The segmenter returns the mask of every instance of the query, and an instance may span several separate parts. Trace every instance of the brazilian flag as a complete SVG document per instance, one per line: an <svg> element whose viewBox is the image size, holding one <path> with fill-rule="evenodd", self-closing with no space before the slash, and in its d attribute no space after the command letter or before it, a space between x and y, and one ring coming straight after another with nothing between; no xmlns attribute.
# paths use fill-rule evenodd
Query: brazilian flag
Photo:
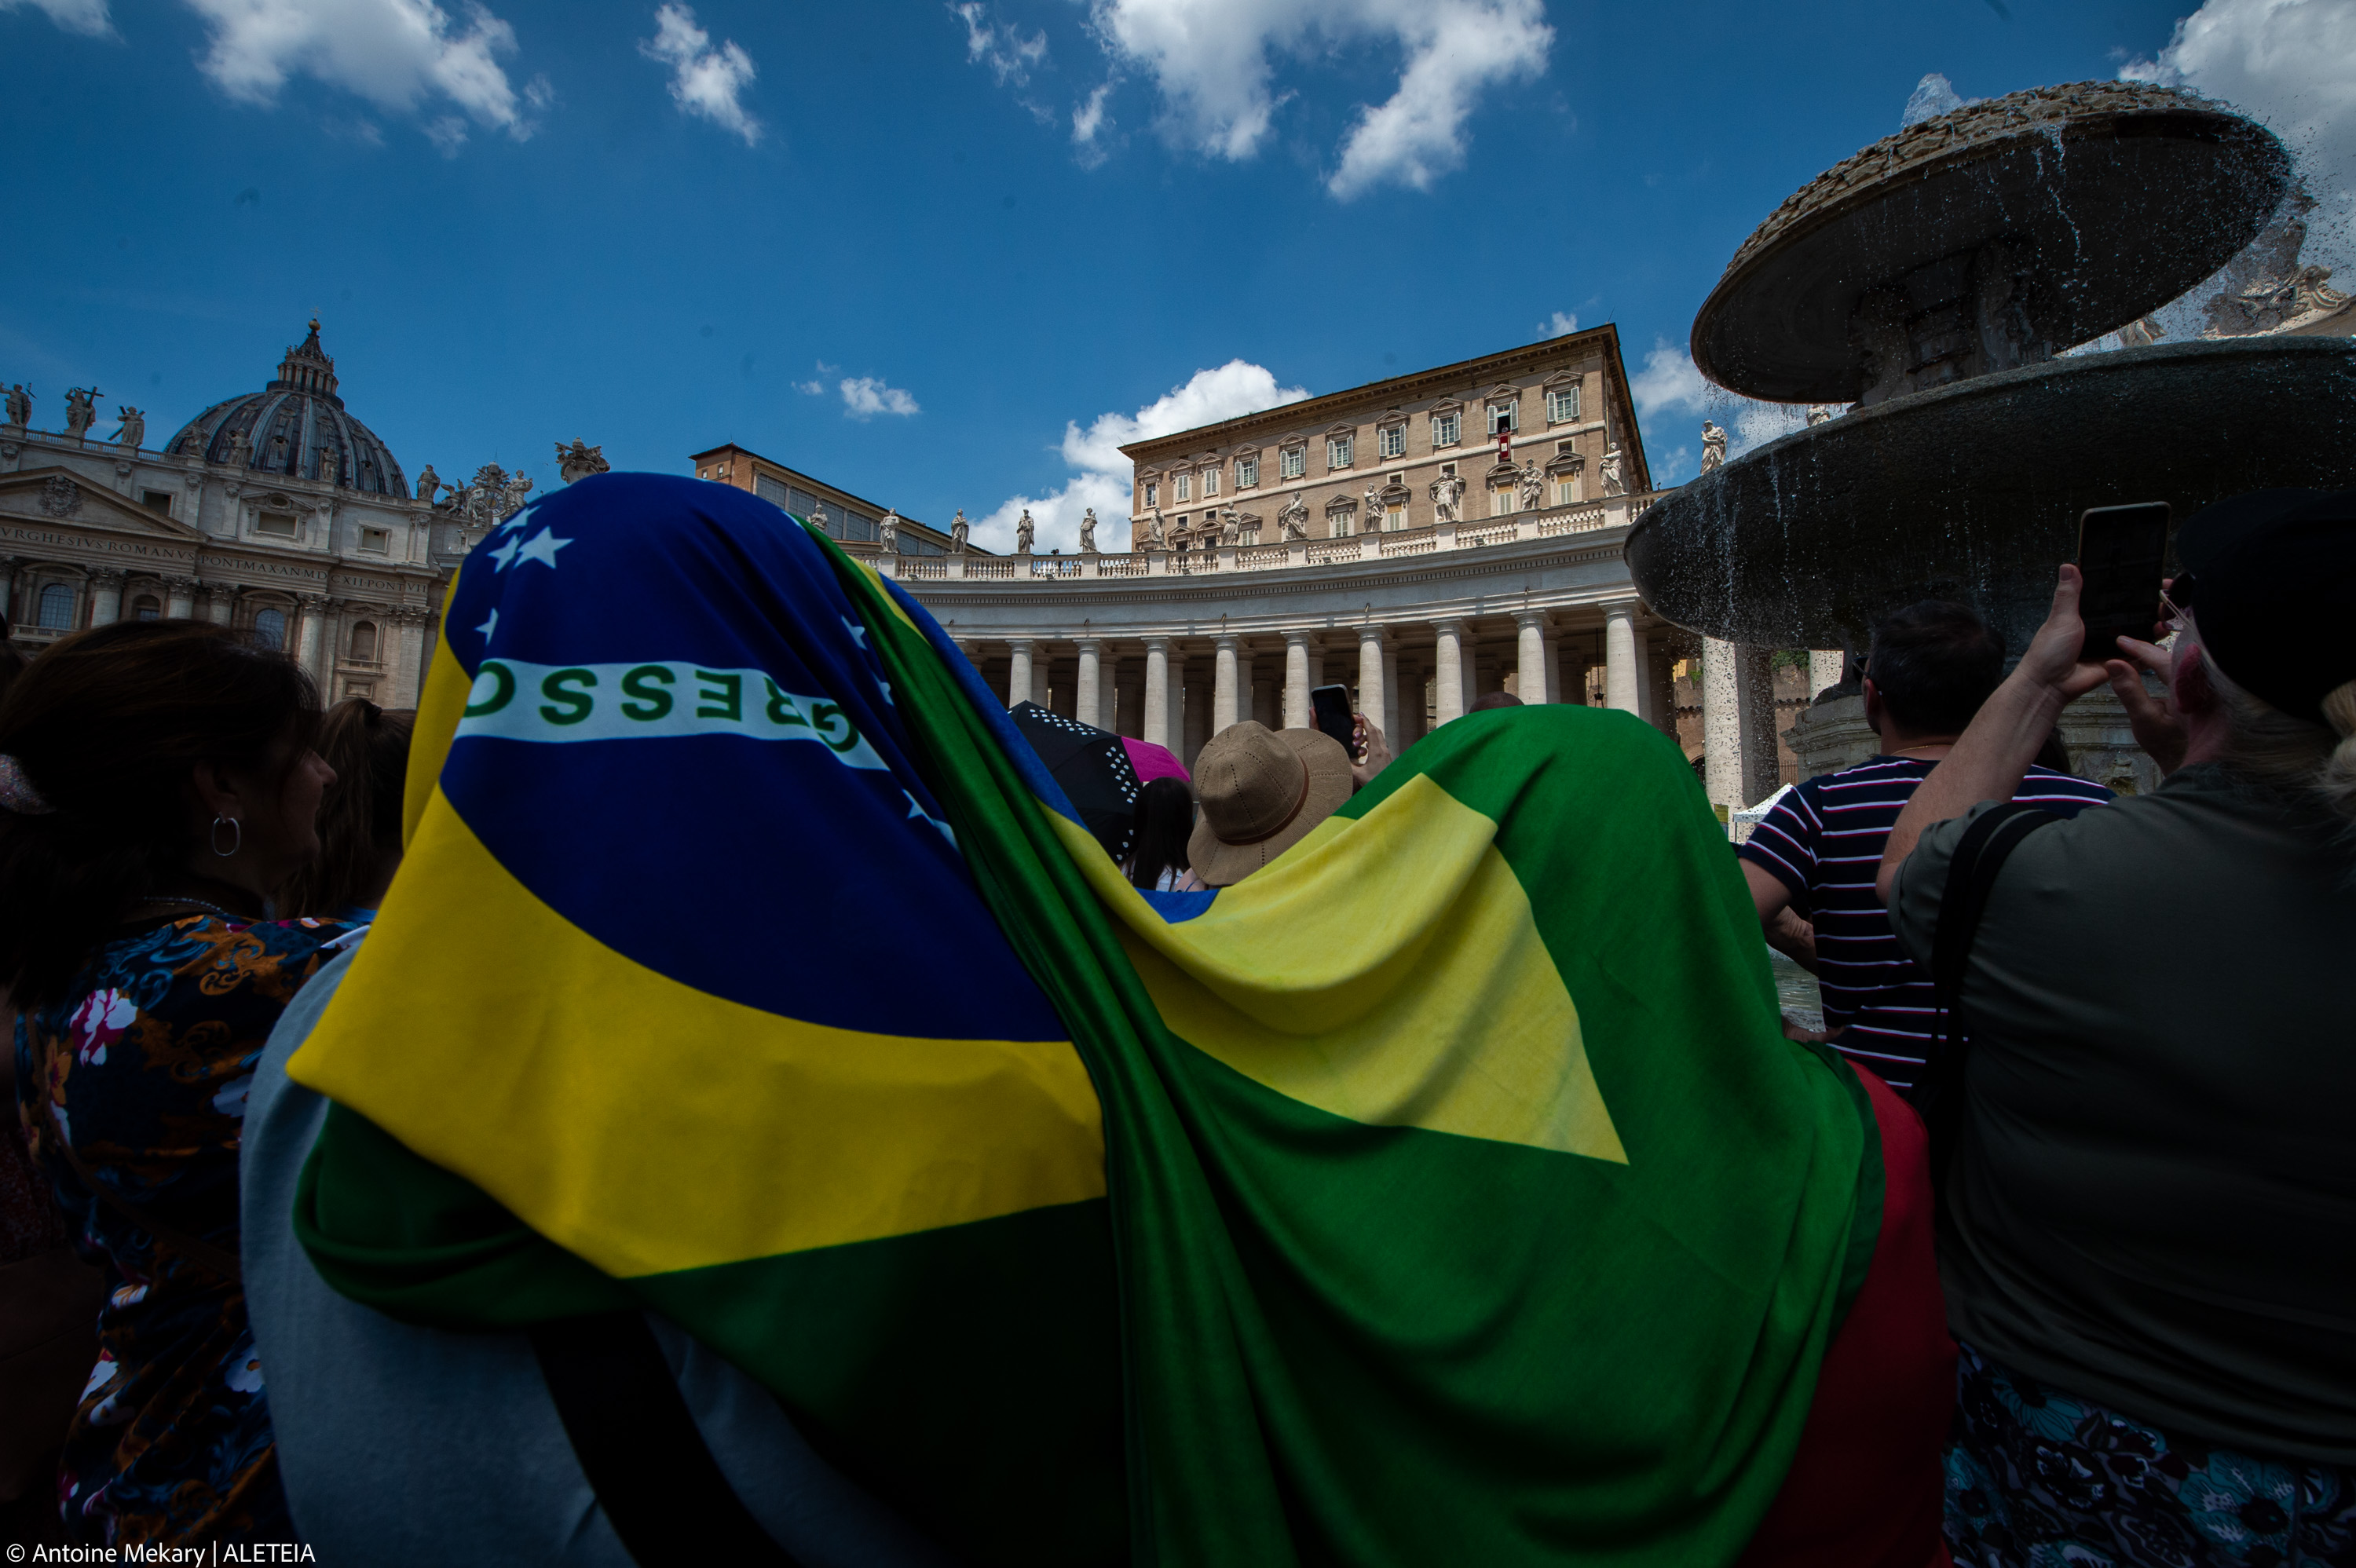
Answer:
<svg viewBox="0 0 2356 1568"><path fill-rule="evenodd" d="M345 1295L411 1321L487 1329L637 1304L665 1313L772 1390L817 1448L958 1554L986 1563L1715 1563L1739 1557L1791 1465L1826 1343L1870 1261L1881 1210L1879 1145L1862 1089L1826 1051L1784 1041L1750 900L1683 757L1633 716L1555 706L1468 716L1422 741L1272 867L1219 894L1147 897L1126 885L952 643L914 601L786 514L728 486L618 473L582 481L513 517L472 554L453 588L412 752L408 858L342 987L289 1072L335 1103L301 1187L295 1225L321 1274Z"/></svg>

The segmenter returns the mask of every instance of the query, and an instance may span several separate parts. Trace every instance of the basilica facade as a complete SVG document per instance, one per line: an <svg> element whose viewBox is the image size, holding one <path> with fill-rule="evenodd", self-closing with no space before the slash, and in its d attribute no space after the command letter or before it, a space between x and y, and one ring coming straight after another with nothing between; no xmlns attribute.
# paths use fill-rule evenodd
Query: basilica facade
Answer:
<svg viewBox="0 0 2356 1568"><path fill-rule="evenodd" d="M387 445L347 409L316 321L262 388L213 403L157 448L145 446L144 417L127 409L113 440L97 439L89 396L69 394L65 432L38 430L24 395L12 393L0 436L0 596L16 645L30 655L73 630L128 618L197 617L240 628L294 655L327 701L362 696L391 709L414 707L449 573L483 531L480 520L434 500L441 486L429 465L413 484Z"/></svg>

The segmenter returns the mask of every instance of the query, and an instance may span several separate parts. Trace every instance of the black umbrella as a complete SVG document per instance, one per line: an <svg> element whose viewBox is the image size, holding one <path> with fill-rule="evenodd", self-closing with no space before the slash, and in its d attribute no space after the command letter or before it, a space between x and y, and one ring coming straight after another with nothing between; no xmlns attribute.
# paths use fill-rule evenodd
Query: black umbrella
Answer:
<svg viewBox="0 0 2356 1568"><path fill-rule="evenodd" d="M1066 795L1080 818L1117 863L1127 859L1134 828L1134 806L1141 790L1141 781L1119 735L1056 714L1034 702L1025 702L1012 709L1010 717Z"/></svg>

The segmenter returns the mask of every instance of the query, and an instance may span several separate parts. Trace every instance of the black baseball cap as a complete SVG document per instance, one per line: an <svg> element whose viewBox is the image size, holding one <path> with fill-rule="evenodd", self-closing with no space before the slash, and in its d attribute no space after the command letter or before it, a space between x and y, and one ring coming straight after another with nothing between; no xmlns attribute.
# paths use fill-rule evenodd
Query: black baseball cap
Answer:
<svg viewBox="0 0 2356 1568"><path fill-rule="evenodd" d="M2184 571L2171 595L2196 617L2201 643L2232 681L2284 712L2317 724L2326 722L2321 701L2334 689L2356 675L2356 493L2274 488L2213 503L2183 525L2176 543Z"/></svg>

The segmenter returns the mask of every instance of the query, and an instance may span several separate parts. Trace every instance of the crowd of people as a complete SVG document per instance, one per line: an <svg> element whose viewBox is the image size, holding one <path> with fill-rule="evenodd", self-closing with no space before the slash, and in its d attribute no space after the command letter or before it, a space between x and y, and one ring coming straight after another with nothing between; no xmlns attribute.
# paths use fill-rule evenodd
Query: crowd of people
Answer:
<svg viewBox="0 0 2356 1568"><path fill-rule="evenodd" d="M2032 1568L2074 1564L2356 1564L2356 1052L2334 975L2356 945L2356 493L2267 492L2213 506L2184 527L2156 637L2085 658L2075 568L2062 566L2049 618L2026 650L2009 650L1967 606L1934 600L1893 608L1875 629L1859 687L1879 754L1794 788L1715 872L1756 912L1761 939L1818 975L1827 1038L1875 1108L1888 1186L1875 1266L1826 1351L1807 1436L1744 1562ZM0 977L13 1018L16 1128L0 1142L0 1364L8 1381L0 1483L7 1526L40 1540L119 1545L294 1541L315 1523L291 1498L255 1333L332 1299L284 1235L246 1233L257 1172L240 1173L249 1093L274 1029L309 1029L333 985L305 988L364 935L401 869L412 718L354 699L326 709L292 660L215 624L159 620L93 628L0 667ZM1382 732L1361 715L1348 747L1321 731L1237 723L1206 741L1191 774L1143 785L1121 877L1149 896L1215 894L1275 865L1396 763ZM2123 797L2070 774L2053 740L2062 706L2107 683L2165 778L2156 792ZM849 1561L941 1561L864 1499L829 1502L831 1472L770 1410L742 1448L794 1470ZM1867 1545L1837 1526L1888 1476L1908 1524ZM456 1507L500 1508L497 1488L444 1469ZM1459 721L1503 728L1540 721L1507 696ZM1697 808L1698 790L1637 805L1666 820ZM358 1499L364 1478L307 1495ZM684 1384L695 1354L665 1341ZM298 1181L299 1147L269 1178ZM1906 1333L1928 1301L1933 1333ZM498 1375L531 1380L528 1355Z"/></svg>

